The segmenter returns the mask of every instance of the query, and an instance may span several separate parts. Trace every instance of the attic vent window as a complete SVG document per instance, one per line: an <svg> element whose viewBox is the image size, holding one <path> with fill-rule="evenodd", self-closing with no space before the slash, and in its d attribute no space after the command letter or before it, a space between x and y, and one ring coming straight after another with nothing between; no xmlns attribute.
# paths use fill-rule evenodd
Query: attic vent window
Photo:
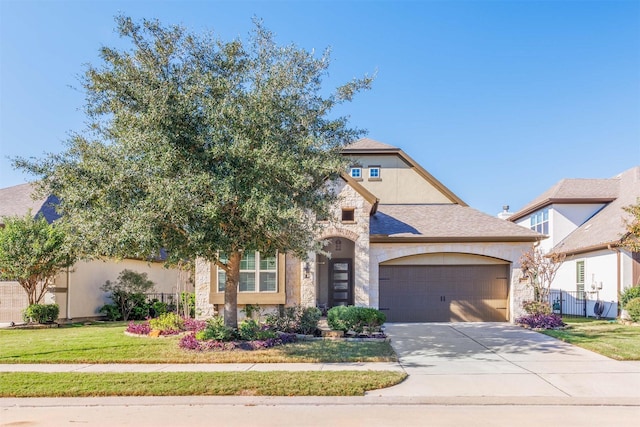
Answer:
<svg viewBox="0 0 640 427"><path fill-rule="evenodd" d="M380 172L381 170L380 166L369 166L369 180L380 180L381 178Z"/></svg>
<svg viewBox="0 0 640 427"><path fill-rule="evenodd" d="M362 168L360 167L351 167L350 170L350 176L355 179L362 179Z"/></svg>
<svg viewBox="0 0 640 427"><path fill-rule="evenodd" d="M342 221L345 222L351 222L355 221L355 209L351 208L346 208L342 209Z"/></svg>

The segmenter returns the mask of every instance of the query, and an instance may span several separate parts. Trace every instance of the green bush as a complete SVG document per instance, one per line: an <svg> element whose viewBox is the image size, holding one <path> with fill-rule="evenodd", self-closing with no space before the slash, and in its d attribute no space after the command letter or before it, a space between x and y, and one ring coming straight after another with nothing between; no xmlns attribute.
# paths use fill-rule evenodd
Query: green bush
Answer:
<svg viewBox="0 0 640 427"><path fill-rule="evenodd" d="M318 322L321 316L320 310L315 307L292 306L281 308L278 313L269 314L266 318L266 324L273 330L288 333L313 334L317 329Z"/></svg>
<svg viewBox="0 0 640 427"><path fill-rule="evenodd" d="M122 320L122 315L120 312L119 307L114 304L106 304L100 308L99 312L105 315L106 319L110 321L115 321Z"/></svg>
<svg viewBox="0 0 640 427"><path fill-rule="evenodd" d="M236 338L236 333L234 329L226 326L224 323L224 320L222 316L215 316L208 320L205 329L196 333L196 338L199 340L210 340L227 341L231 341Z"/></svg>
<svg viewBox="0 0 640 427"><path fill-rule="evenodd" d="M174 313L164 313L158 317L149 320L149 324L152 329L157 330L169 332L170 331L180 331L184 330L184 319L178 315Z"/></svg>
<svg viewBox="0 0 640 427"><path fill-rule="evenodd" d="M345 306L337 306L330 309L327 313L327 322L329 327L333 330L348 332L350 326L345 322L347 307Z"/></svg>
<svg viewBox="0 0 640 427"><path fill-rule="evenodd" d="M59 312L59 306L56 304L30 304L23 312L23 319L27 322L36 322L42 324L54 322L58 318Z"/></svg>
<svg viewBox="0 0 640 427"><path fill-rule="evenodd" d="M529 301L525 301L522 305L525 312L530 315L547 315L552 313L552 310L550 306L547 302Z"/></svg>
<svg viewBox="0 0 640 427"><path fill-rule="evenodd" d="M620 297L620 301L621 307L627 309L626 304L631 300L636 298L640 298L640 286L633 286L635 287L626 288L624 292L622 293Z"/></svg>
<svg viewBox="0 0 640 427"><path fill-rule="evenodd" d="M629 316L633 322L640 322L640 297L636 298L633 298L626 302L625 307L626 310Z"/></svg>
<svg viewBox="0 0 640 427"><path fill-rule="evenodd" d="M239 325L237 334L239 339L244 341L263 340L274 338L278 336L276 332L269 330L263 330L260 325L256 320L252 319L244 319Z"/></svg>
<svg viewBox="0 0 640 427"><path fill-rule="evenodd" d="M121 271L116 282L107 281L101 288L104 292L110 292L110 296L115 306L117 306L122 319L126 321L130 319L141 320L146 319L150 314L150 305L147 303L145 293L152 291L155 283L147 279L147 273L139 273L126 269Z"/></svg>
<svg viewBox="0 0 640 427"><path fill-rule="evenodd" d="M336 330L347 332L352 331L358 334L371 334L379 329L382 324L386 321L386 317L383 313L376 309L367 307L346 306L338 306L329 310L327 314L327 321L330 328Z"/></svg>
<svg viewBox="0 0 640 427"><path fill-rule="evenodd" d="M150 302L149 312L150 310L150 317L155 318L159 317L160 316L169 312L170 310L169 304L159 301L155 299Z"/></svg>

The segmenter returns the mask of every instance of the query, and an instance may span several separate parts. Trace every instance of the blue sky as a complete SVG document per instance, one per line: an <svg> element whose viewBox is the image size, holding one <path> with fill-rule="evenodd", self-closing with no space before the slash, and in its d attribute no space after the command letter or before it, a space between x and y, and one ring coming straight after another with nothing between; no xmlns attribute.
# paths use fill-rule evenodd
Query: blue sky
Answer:
<svg viewBox="0 0 640 427"><path fill-rule="evenodd" d="M400 147L469 205L495 215L504 203L517 210L562 178L607 178L640 164L640 1L258 1L64 1L0 0L0 188L23 183L33 178L13 170L7 157L40 157L46 152L60 152L70 131L81 131L85 123L81 110L84 100L77 79L86 63L98 64L99 46L124 46L113 30L115 14L122 13L136 18L158 18L164 23L181 24L195 31L211 30L223 39L247 37L253 15L262 18L280 44L294 43L307 50L332 47L332 63L326 87L333 87L354 77L378 71L372 90L359 96L339 112L351 115L351 125L368 130L370 138Z"/></svg>

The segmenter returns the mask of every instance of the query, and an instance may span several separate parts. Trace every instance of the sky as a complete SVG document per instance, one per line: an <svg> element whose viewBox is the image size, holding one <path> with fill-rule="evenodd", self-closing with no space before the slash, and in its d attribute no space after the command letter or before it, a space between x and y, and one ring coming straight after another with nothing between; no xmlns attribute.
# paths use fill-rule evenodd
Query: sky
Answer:
<svg viewBox="0 0 640 427"><path fill-rule="evenodd" d="M35 179L12 168L11 157L38 157L63 151L70 133L84 130L84 97L78 81L87 64L100 65L98 53L101 46L129 47L114 31L116 14L159 20L164 24L179 24L198 32L210 31L225 40L248 37L253 17L261 18L280 44L292 44L319 53L331 47L332 61L325 84L328 90L359 76L377 73L372 89L337 111L350 117L350 125L367 130L367 137L401 148L467 204L494 216L507 204L515 212L563 178L610 178L640 163L640 0L622 1L212 1L0 0L0 189Z"/></svg>

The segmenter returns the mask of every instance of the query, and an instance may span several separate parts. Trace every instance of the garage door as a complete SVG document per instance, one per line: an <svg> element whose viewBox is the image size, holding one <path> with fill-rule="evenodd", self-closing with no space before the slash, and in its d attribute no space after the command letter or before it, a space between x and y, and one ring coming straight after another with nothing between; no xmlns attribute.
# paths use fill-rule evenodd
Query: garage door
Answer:
<svg viewBox="0 0 640 427"><path fill-rule="evenodd" d="M399 265L397 266L380 266L379 287L380 308L387 316L388 322L451 322L480 321L507 321L508 281L509 265L425 265L415 266Z"/></svg>

